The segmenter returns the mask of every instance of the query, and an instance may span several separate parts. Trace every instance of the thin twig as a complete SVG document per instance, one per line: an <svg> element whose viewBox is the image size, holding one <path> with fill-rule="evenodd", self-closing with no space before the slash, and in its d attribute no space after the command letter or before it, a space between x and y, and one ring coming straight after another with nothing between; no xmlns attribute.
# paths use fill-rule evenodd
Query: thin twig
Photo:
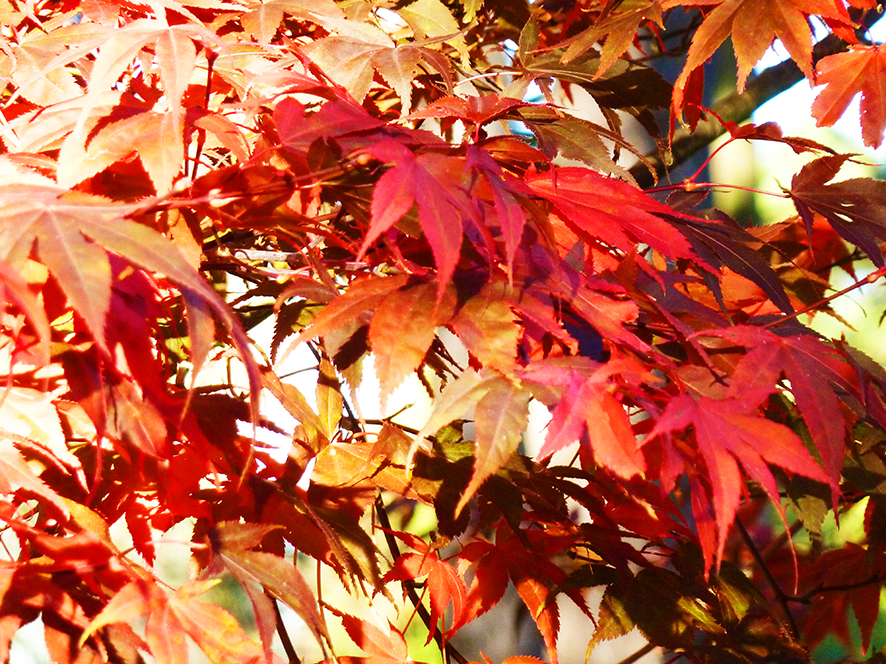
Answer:
<svg viewBox="0 0 886 664"><path fill-rule="evenodd" d="M808 603L815 595L830 592L844 592L853 590L875 583L879 583L886 580L886 574L876 574L865 580L853 583L839 584L829 586L821 585L801 595L793 596L789 596L787 600L803 603Z"/></svg>
<svg viewBox="0 0 886 664"><path fill-rule="evenodd" d="M651 643L648 643L635 652L616 664L632 664L640 659L647 654L653 651L658 646Z"/></svg>
<svg viewBox="0 0 886 664"><path fill-rule="evenodd" d="M736 516L735 523L748 549L752 555L756 563L772 588L778 602L782 609L788 623L788 627L792 637L799 638L799 630L788 605L791 596L785 593L775 578L750 535L739 518Z"/></svg>

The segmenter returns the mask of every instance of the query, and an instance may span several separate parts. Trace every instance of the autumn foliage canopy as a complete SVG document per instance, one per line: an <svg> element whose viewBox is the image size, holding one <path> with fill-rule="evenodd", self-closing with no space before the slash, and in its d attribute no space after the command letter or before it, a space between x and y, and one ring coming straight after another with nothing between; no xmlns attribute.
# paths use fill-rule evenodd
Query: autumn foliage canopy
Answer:
<svg viewBox="0 0 886 664"><path fill-rule="evenodd" d="M299 615L327 662L398 664L411 661L403 624L333 603L295 561L312 561L369 605L395 599L446 661L468 662L451 640L515 589L555 664L563 603L586 613L588 650L637 628L665 660L720 663L805 662L826 638L856 645L855 658L869 656L886 566L886 371L841 339L826 339L810 328L842 296L886 276L886 181L840 175L857 157L746 119L771 88L803 78L820 87L811 112L819 125L832 126L858 94L864 143L879 147L886 129L885 52L867 32L883 10L872 0L0 0L0 367L0 602L0 662L19 628L39 618L54 662L187 662L189 642L215 663L300 661L280 613L281 603ZM768 140L807 159L772 195L792 200L796 215L755 224L712 208L704 172L673 176L694 150L721 134L732 143ZM172 587L158 575L155 556L173 525L193 527L182 547L189 580ZM735 51L734 94L714 109L704 93L707 60ZM221 578L242 585L255 629L204 595ZM395 389L409 379L432 403L420 426L405 426ZM862 511L861 536L845 544L822 537L824 517ZM538 451L525 448L530 409L550 415ZM753 68L776 39L791 59L759 74ZM384 417L367 417L364 382L377 376ZM410 513L434 513L433 531L410 528ZM831 283L845 273L853 284L838 292Z"/></svg>

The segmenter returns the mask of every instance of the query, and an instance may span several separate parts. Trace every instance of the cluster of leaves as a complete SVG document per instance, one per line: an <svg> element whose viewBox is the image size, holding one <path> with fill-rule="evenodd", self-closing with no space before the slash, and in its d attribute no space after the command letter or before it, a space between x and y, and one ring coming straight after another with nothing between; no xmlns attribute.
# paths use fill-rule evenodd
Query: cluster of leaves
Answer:
<svg viewBox="0 0 886 664"><path fill-rule="evenodd" d="M881 80L884 52L863 37L878 10L873 0L596 0L530 2L515 0L142 0L0 0L0 139L0 354L6 379L0 399L0 511L6 555L0 566L0 660L19 627L41 616L50 653L56 662L185 662L188 637L215 662L276 661L275 632L297 662L275 602L284 602L301 616L329 659L394 664L410 660L402 632L321 602L294 564L294 551L334 570L352 594L390 595L399 583L448 659L467 661L449 642L460 629L499 603L511 583L529 610L556 664L560 601L573 601L596 626L589 648L638 627L651 644L693 662L803 661L828 634L848 642L854 621L868 650L886 574L886 372L842 341L824 339L804 325L816 314L831 314L833 272L844 269L861 285L884 277L886 182L837 178L849 156L765 126L725 124L732 140L772 140L811 158L781 195L794 201L798 216L750 229L703 205L707 185L691 181L643 191L618 158L629 152L655 170L624 130L627 117L666 151L668 132L683 118L692 129L703 115L704 62L731 37L741 90L764 51L778 38L806 77L825 85L811 111L823 126L836 121L859 92L864 142L880 146L886 126ZM370 355L385 404L402 381L416 374L434 400L421 430L361 416L354 399ZM191 581L170 590L155 571L156 541L182 520L193 524ZM225 609L197 598L225 573L244 586L256 618L257 641ZM433 542L392 527L384 504L394 501L432 505L439 535ZM864 539L828 549L821 538L823 517L864 502ZM262 393L279 402L297 422L286 456L256 441L259 429L280 430L264 411ZM276 369L295 347L310 348L318 381L313 401ZM532 400L551 411L542 449L533 459L520 454ZM814 64L811 21L821 21L847 48ZM328 632L337 621L366 656L343 657ZM686 64L672 85L650 64L683 55ZM268 317L275 321L270 348L256 348L249 332ZM601 125L568 110L583 95L600 109ZM233 363L245 369L240 382L199 380ZM109 533L120 524L131 535L132 551L121 551ZM587 608L584 589L606 589L599 613ZM807 530L812 546L793 547L797 530ZM858 259L870 259L875 271L856 277ZM578 443L571 463L550 459ZM782 523L766 527L769 504ZM228 292L235 275L246 292ZM533 83L541 100L525 101Z"/></svg>

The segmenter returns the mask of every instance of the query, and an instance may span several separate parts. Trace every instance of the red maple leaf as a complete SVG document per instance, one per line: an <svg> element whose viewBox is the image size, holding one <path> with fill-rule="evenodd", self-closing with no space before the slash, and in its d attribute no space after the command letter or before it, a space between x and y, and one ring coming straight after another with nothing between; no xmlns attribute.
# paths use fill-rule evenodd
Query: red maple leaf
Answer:
<svg viewBox="0 0 886 664"><path fill-rule="evenodd" d="M628 360L614 360L605 364L591 376L586 378L573 371L570 382L553 412L545 442L539 454L539 458L544 458L580 438L583 431L587 429L588 437L596 462L625 479L644 472L646 467L628 416L621 402L615 395L617 388L616 376L634 385L639 385L646 372L641 364Z"/></svg>
<svg viewBox="0 0 886 664"><path fill-rule="evenodd" d="M446 639L470 619L465 612L466 606L466 589L463 580L449 563L439 558L435 550L420 538L404 533L394 532L392 534L410 545L417 552L403 554L398 558L393 567L383 578L383 582L413 580L427 576L427 587L430 598L431 616L429 633L427 643L432 640L437 625L442 623L447 606L452 602L452 627L445 633Z"/></svg>
<svg viewBox="0 0 886 664"><path fill-rule="evenodd" d="M832 126L843 114L857 94L861 93L860 119L864 144L869 147L877 148L882 144L884 131L886 127L886 97L883 92L886 87L886 50L880 45L866 46L853 46L850 51L825 57L818 64L816 71L816 83L827 86L819 93L812 106L812 113L817 121L817 126Z"/></svg>
<svg viewBox="0 0 886 664"><path fill-rule="evenodd" d="M798 436L785 426L755 415L756 406L742 399L715 399L703 397L697 400L688 395L681 395L670 402L645 441L644 446L659 438L664 443L666 460L663 464L663 486L667 475L664 468L676 468L675 458L682 458L683 464L693 477L700 471L709 481L717 532L710 525L707 496L699 494L700 482L694 480L692 500L707 571L713 561L722 559L726 537L735 518L744 484L740 468L753 480L759 484L781 510L779 495L775 480L767 464L778 466L788 471L824 482L830 482L830 478L814 461ZM686 448L687 436L674 435L690 429L699 456L692 455ZM706 473L697 467L703 461ZM674 477L668 477L667 487L671 485Z"/></svg>
<svg viewBox="0 0 886 664"><path fill-rule="evenodd" d="M444 118L444 128L454 120L461 120L466 124L474 125L473 136L475 141L479 139L480 128L487 123L501 118L513 109L533 105L516 99L489 94L483 96L447 97L437 100L425 107L407 116L406 120L429 118Z"/></svg>
<svg viewBox="0 0 886 664"><path fill-rule="evenodd" d="M460 256L464 221L477 219L477 210L461 183L464 178L464 164L462 160L434 153L415 154L400 143L390 140L378 142L366 152L383 162L395 164L378 181L373 194L371 208L372 220L360 252L360 260L370 246L378 237L401 219L413 206L417 204L419 222L433 253L438 273L438 296L442 297L443 289L451 279Z"/></svg>
<svg viewBox="0 0 886 664"><path fill-rule="evenodd" d="M849 423L842 415L838 394L859 394L858 383L853 371L835 350L811 334L782 337L762 328L747 326L738 326L728 329L705 332L704 335L725 338L752 349L737 365L731 380L730 395L736 397L756 392L764 397L779 389L779 381L783 375L790 383L791 393L815 443L830 485L836 488L843 465L844 447Z"/></svg>
<svg viewBox="0 0 886 664"><path fill-rule="evenodd" d="M665 255L674 258L683 257L697 260L686 237L673 225L657 215L670 215L683 216L628 184L583 168L561 168L557 172L531 173L526 176L527 185L538 195L551 201L567 223L581 235L587 235L626 251L631 251L636 243L644 243Z"/></svg>

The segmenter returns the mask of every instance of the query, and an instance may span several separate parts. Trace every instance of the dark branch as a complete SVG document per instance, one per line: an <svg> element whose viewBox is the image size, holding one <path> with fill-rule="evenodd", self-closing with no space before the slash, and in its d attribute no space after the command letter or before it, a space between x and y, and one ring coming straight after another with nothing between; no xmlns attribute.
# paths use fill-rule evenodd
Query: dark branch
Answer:
<svg viewBox="0 0 886 664"><path fill-rule="evenodd" d="M269 596L271 600L275 613L276 619L277 631L286 654L289 660L289 664L301 664L301 661L297 654L286 629L279 607L275 599Z"/></svg>

